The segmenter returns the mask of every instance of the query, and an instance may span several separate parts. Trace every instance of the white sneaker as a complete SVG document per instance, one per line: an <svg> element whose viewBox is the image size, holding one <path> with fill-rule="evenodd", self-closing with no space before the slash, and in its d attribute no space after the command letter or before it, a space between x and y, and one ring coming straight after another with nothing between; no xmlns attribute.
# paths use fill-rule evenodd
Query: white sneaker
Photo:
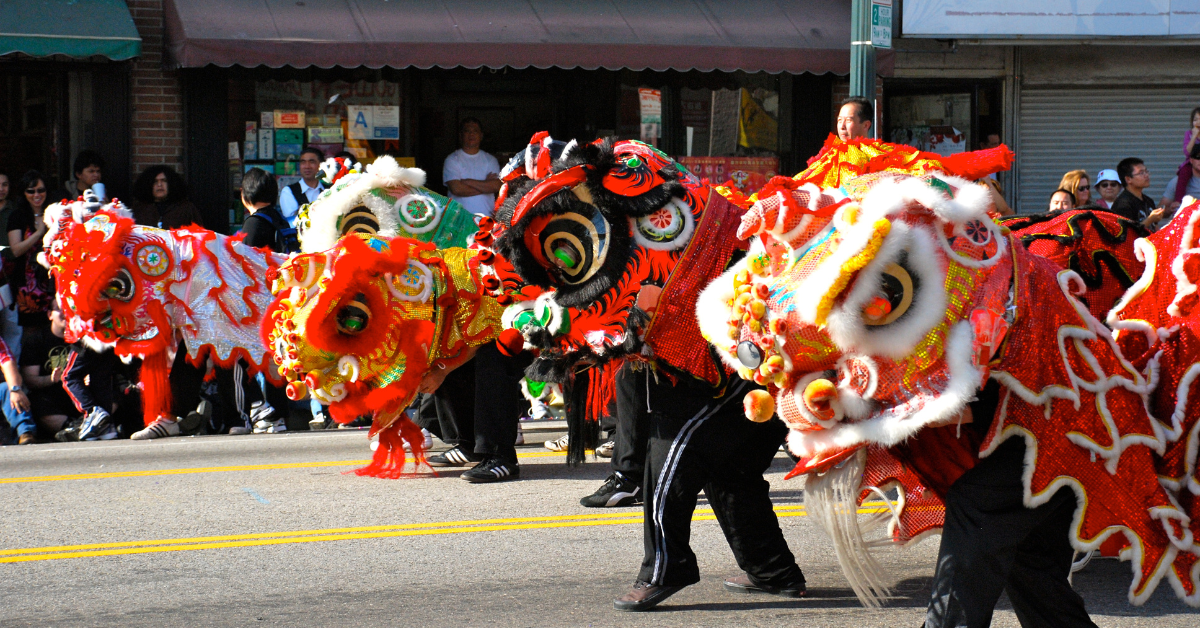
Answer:
<svg viewBox="0 0 1200 628"><path fill-rule="evenodd" d="M519 446L525 444L525 440L522 426L518 423L518 433L516 438L515 445Z"/></svg>
<svg viewBox="0 0 1200 628"><path fill-rule="evenodd" d="M569 436L565 435L556 440L545 441L544 445L548 450L557 452L566 451L568 447Z"/></svg>
<svg viewBox="0 0 1200 628"><path fill-rule="evenodd" d="M327 418L323 413L318 413L313 415L312 419L309 422L309 429L313 431L320 431L325 429Z"/></svg>
<svg viewBox="0 0 1200 628"><path fill-rule="evenodd" d="M286 425L283 419L272 420L268 419L264 419L254 422L253 433L257 434L266 433L280 433L286 431Z"/></svg>
<svg viewBox="0 0 1200 628"><path fill-rule="evenodd" d="M432 434L426 429L422 428L421 430L424 437L423 446L424 450L428 452L428 451L432 445ZM376 440L372 440L372 452L378 447ZM405 441L404 446L404 450L411 450L410 445Z"/></svg>
<svg viewBox="0 0 1200 628"><path fill-rule="evenodd" d="M229 435L244 435L252 433L252 429L242 426L236 426L230 428L228 432Z"/></svg>
<svg viewBox="0 0 1200 628"><path fill-rule="evenodd" d="M179 435L181 432L178 419L174 419L165 417L160 417L147 427L134 433L130 436L131 440L146 440Z"/></svg>
<svg viewBox="0 0 1200 628"><path fill-rule="evenodd" d="M595 452L596 456L604 458L612 458L615 444L614 440L609 440L596 447Z"/></svg>

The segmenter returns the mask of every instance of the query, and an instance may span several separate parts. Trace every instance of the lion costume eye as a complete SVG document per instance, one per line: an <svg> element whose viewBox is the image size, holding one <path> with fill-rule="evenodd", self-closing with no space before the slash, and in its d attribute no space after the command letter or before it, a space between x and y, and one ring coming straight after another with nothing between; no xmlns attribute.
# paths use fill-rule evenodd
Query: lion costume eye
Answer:
<svg viewBox="0 0 1200 628"><path fill-rule="evenodd" d="M132 300L134 296L134 279L127 269L121 268L114 277L104 289L104 295L108 298L114 298L124 302L128 302Z"/></svg>
<svg viewBox="0 0 1200 628"><path fill-rule="evenodd" d="M339 332L350 335L357 335L365 330L369 322L371 314L369 309L365 302L365 296L360 293L352 300L337 311L336 321Z"/></svg>
<svg viewBox="0 0 1200 628"><path fill-rule="evenodd" d="M566 285L578 285L591 279L603 266L608 253L609 245L608 223L599 211L593 211L591 218L575 212L554 215L537 232L544 265L556 271L552 273L559 276Z"/></svg>
<svg viewBox="0 0 1200 628"><path fill-rule="evenodd" d="M891 324L905 314L912 304L914 293L914 279L905 267L897 263L892 263L883 269L880 279L880 285L875 296L871 298L863 309L863 322L869 326L878 326Z"/></svg>

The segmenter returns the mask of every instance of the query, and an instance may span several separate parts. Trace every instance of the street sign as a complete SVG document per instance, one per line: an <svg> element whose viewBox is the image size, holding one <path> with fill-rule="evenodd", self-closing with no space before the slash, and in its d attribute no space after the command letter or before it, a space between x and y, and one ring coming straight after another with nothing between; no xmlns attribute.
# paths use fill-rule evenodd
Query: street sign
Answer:
<svg viewBox="0 0 1200 628"><path fill-rule="evenodd" d="M873 47L889 49L892 47L892 0L872 0L871 29L871 42Z"/></svg>

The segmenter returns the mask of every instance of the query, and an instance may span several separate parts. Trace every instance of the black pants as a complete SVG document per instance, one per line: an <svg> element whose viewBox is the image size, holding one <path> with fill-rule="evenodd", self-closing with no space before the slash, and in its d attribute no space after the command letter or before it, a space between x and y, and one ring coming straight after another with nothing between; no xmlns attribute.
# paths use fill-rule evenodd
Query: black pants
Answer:
<svg viewBox="0 0 1200 628"><path fill-rule="evenodd" d="M744 418L741 399L750 386L741 380L731 384L725 396L714 400L712 389L681 376L679 385L673 386L662 376L656 383L649 369L636 373L642 387L647 385L643 378L649 377L650 431L645 481L644 530L645 555L638 579L657 585L684 586L700 581L696 558L689 545L691 521L699 492L703 489L739 565L756 583L777 586L803 582L803 575L785 541L769 497L769 484L763 477L785 437L788 429L778 420L757 424Z"/></svg>
<svg viewBox="0 0 1200 628"><path fill-rule="evenodd" d="M246 363L239 359L231 368L227 369L219 367L215 368L218 397L210 429L218 433L227 432L230 427L243 427L252 428L251 411L256 404L264 401L274 409L273 420L287 419L290 413L290 407L284 388L274 386L267 380L265 397L255 378L250 375Z"/></svg>
<svg viewBox="0 0 1200 628"><path fill-rule="evenodd" d="M95 407L99 407L109 414L114 413L115 391L115 376L121 369L120 359L112 350L99 353L85 347L81 342L73 346L63 378L64 386L80 412L87 414Z"/></svg>
<svg viewBox="0 0 1200 628"><path fill-rule="evenodd" d="M436 430L430 423L425 426L447 443L485 456L496 457L511 464L517 464L515 445L519 419L527 404L520 392L520 381L530 358L522 357L509 358L500 353L493 342L480 346L473 360L450 373L436 392L432 395L437 414Z"/></svg>
<svg viewBox="0 0 1200 628"><path fill-rule="evenodd" d="M1071 588L1068 578L1074 552L1069 544L1068 535L1076 503L1074 493L1068 488L1060 489L1047 503L1032 509L1024 507L1022 474L1026 447L1022 438L1012 438L951 485L946 501L946 516L926 624L926 628L983 628L991 624L993 611L1002 591L1006 591L1022 627L1096 627L1088 616L1082 598Z"/></svg>
<svg viewBox="0 0 1200 628"><path fill-rule="evenodd" d="M631 364L627 364L618 371L616 378L616 402L614 443L611 464L612 469L628 479L641 484L644 478L647 449L650 430L651 413L647 408L646 377L642 371L635 371Z"/></svg>
<svg viewBox="0 0 1200 628"><path fill-rule="evenodd" d="M175 359L170 370L169 381L172 397L172 415L181 418L196 410L199 403L201 389L203 385L204 371L200 368L192 365L188 360L186 345L181 341L177 346Z"/></svg>

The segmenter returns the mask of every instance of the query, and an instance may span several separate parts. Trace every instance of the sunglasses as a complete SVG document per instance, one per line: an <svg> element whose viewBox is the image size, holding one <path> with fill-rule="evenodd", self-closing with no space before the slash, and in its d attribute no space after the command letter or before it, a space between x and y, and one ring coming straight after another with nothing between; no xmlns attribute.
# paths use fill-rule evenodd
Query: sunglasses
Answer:
<svg viewBox="0 0 1200 628"><path fill-rule="evenodd" d="M1106 182L1097 183L1097 187L1103 187L1101 188L1112 187L1119 187L1119 183L1106 181Z"/></svg>
<svg viewBox="0 0 1200 628"><path fill-rule="evenodd" d="M26 190L25 194L43 194L47 192L47 188L43 187L38 188L33 188Z"/></svg>

